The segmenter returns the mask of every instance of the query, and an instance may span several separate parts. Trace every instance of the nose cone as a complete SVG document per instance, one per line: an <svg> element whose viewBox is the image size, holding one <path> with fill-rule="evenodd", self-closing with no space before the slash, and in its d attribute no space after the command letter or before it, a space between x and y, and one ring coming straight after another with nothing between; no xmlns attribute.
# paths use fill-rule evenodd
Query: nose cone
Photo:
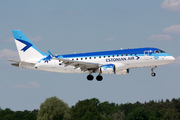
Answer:
<svg viewBox="0 0 180 120"><path fill-rule="evenodd" d="M172 56L168 56L167 60L172 63L173 62L175 61L175 58Z"/></svg>

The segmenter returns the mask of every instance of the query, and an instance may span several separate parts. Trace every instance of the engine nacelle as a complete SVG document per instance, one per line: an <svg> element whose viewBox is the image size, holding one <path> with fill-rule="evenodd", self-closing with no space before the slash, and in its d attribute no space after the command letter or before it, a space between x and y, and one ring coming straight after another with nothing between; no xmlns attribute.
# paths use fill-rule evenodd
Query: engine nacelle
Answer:
<svg viewBox="0 0 180 120"><path fill-rule="evenodd" d="M127 65L126 65L122 63L116 63L114 66L114 68L115 74L120 75L128 74L129 73L129 69L127 69Z"/></svg>
<svg viewBox="0 0 180 120"><path fill-rule="evenodd" d="M128 74L129 73L129 69L126 69L124 64L120 64L116 65L112 64L108 64L106 65L102 65L100 69L100 72L103 74L114 74L121 75Z"/></svg>
<svg viewBox="0 0 180 120"><path fill-rule="evenodd" d="M125 69L125 70L116 71L116 73L114 74L121 75L128 74L129 73L129 69Z"/></svg>
<svg viewBox="0 0 180 120"><path fill-rule="evenodd" d="M106 65L102 65L100 69L101 73L104 74L111 74L115 73L115 68L114 64L108 64Z"/></svg>

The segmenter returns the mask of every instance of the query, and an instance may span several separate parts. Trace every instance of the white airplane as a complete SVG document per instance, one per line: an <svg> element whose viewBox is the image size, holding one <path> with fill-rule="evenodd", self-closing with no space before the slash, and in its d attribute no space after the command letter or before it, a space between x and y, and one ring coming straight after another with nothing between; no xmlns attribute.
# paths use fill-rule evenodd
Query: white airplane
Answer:
<svg viewBox="0 0 180 120"><path fill-rule="evenodd" d="M155 48L147 47L149 48L144 48L124 49L108 51L92 52L84 53L80 53L61 55L54 55L49 51L48 50L48 54L40 51L38 49L20 30L12 30L14 38L16 44L20 59L20 61L16 60L8 60L14 62L11 65L24 68L34 69L54 72L67 73L88 73L90 74L86 77L90 81L94 79L92 73L99 73L99 75L95 78L99 81L100 81L104 78L100 75L103 74L114 74L121 75L128 74L130 68L150 67L152 72L151 76L153 76L157 75L153 72L157 66L171 63L175 61L174 57L166 53L162 50Z"/></svg>

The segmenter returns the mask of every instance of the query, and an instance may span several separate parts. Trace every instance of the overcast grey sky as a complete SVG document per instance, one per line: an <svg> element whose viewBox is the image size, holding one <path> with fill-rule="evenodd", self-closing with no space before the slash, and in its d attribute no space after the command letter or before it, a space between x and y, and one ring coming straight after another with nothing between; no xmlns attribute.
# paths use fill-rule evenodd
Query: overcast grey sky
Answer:
<svg viewBox="0 0 180 120"><path fill-rule="evenodd" d="M54 1L40 0L22 1L24 0L2 0L0 6L0 73L1 77L0 86L0 105L1 109L10 108L13 110L27 110L39 109L40 104L50 97L55 96L63 100L70 106L74 105L79 100L89 99L94 97L99 99L101 102L105 101L114 102L119 104L124 103L131 102L133 103L137 101L143 102L151 100L170 99L180 97L180 91L179 87L180 83L180 13L180 0L138 0L134 1L108 0L58 0ZM112 74L113 75L103 75L104 79L101 83L95 80L91 82L86 80L87 74L71 74L55 73L33 70L19 68L11 66L11 62L7 61L7 59L18 59L17 50L13 38L12 31L17 29L20 29L41 51L46 52L49 50L55 54L64 54L78 52L83 52L109 50L124 48L145 47L156 47L165 51L176 58L176 62L168 65L160 66L155 70L157 76L152 78L150 68L130 69L130 74L120 76Z"/></svg>

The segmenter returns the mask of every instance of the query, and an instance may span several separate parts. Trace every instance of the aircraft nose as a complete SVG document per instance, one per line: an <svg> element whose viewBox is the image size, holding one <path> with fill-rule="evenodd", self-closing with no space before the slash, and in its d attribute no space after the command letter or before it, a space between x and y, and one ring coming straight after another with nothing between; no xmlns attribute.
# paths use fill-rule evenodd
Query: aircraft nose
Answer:
<svg viewBox="0 0 180 120"><path fill-rule="evenodd" d="M175 61L175 58L173 56L169 56L167 60L173 62Z"/></svg>

